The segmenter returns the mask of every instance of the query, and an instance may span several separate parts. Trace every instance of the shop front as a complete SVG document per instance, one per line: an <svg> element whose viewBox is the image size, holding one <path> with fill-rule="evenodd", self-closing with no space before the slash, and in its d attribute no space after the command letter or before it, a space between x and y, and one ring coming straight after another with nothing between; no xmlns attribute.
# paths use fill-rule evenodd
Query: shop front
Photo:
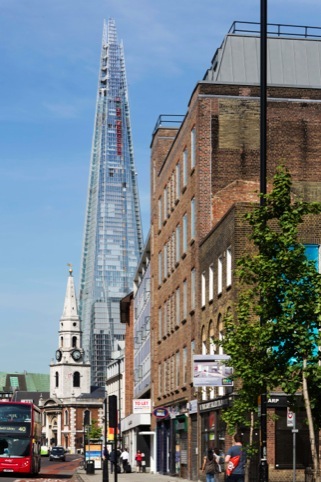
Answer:
<svg viewBox="0 0 321 482"><path fill-rule="evenodd" d="M169 474L173 476L178 476L184 478L188 478L188 418L186 406L182 407L173 407L162 409L156 413L166 414L166 416L159 417L157 421L157 471L162 474Z"/></svg>
<svg viewBox="0 0 321 482"><path fill-rule="evenodd" d="M201 445L200 458L206 455L208 448L212 449L217 448L223 456L225 452L225 441L226 425L221 416L222 410L228 406L229 400L225 398L202 403L199 406L201 422Z"/></svg>

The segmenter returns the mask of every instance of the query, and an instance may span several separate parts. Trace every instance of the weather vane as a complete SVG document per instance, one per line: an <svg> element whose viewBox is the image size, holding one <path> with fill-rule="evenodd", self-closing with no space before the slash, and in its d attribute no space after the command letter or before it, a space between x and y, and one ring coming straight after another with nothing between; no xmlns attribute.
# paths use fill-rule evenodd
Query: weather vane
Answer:
<svg viewBox="0 0 321 482"><path fill-rule="evenodd" d="M69 266L69 271L70 275L71 275L73 271L72 266L72 264L71 263L67 263L67 266Z"/></svg>

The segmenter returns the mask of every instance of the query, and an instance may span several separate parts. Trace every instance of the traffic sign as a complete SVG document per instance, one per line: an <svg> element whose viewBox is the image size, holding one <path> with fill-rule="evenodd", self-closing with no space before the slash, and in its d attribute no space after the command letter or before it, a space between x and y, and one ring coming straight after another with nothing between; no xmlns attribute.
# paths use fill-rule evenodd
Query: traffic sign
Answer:
<svg viewBox="0 0 321 482"><path fill-rule="evenodd" d="M287 409L287 427L295 427L295 413L293 412L288 408Z"/></svg>

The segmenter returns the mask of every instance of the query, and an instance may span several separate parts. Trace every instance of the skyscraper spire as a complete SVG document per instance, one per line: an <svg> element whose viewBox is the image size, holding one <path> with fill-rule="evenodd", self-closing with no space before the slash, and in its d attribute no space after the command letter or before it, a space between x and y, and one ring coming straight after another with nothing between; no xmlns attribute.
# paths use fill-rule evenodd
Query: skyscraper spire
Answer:
<svg viewBox="0 0 321 482"><path fill-rule="evenodd" d="M92 384L100 386L105 385L106 365L111 358L114 340L124 340L124 328L121 324L119 302L132 288L132 282L143 245L139 200L134 161L124 54L122 44L117 42L117 34L114 19L109 19L108 26L104 23L98 89L89 181L81 273L80 300L80 314L82 322L83 342L86 360L90 361L92 368Z"/></svg>

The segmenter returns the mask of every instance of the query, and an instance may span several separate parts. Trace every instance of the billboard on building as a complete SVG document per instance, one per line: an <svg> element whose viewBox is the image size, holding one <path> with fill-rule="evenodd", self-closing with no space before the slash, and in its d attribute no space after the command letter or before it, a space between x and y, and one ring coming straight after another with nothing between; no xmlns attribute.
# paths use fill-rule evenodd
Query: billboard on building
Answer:
<svg viewBox="0 0 321 482"><path fill-rule="evenodd" d="M133 413L136 414L150 414L151 412L151 399L133 399Z"/></svg>
<svg viewBox="0 0 321 482"><path fill-rule="evenodd" d="M193 355L193 383L194 387L204 386L219 387L233 386L232 375L232 368L227 365L230 358L228 355Z"/></svg>

